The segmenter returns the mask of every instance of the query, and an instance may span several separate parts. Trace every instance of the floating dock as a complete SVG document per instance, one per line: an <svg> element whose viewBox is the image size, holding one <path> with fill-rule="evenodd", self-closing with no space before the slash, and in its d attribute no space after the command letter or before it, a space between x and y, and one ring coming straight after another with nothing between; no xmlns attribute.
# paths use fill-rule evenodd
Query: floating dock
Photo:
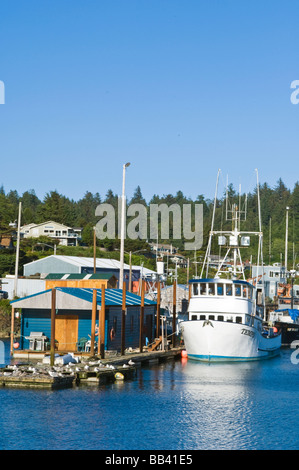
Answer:
<svg viewBox="0 0 299 470"><path fill-rule="evenodd" d="M64 365L56 365L52 366L44 363L30 364L8 365L4 368L0 369L0 387L3 386L19 388L33 388L54 389L69 388L77 385L86 384L101 385L111 383L118 381L132 380L136 377L138 368L144 366L149 366L180 357L183 348L179 347L164 351L157 351L137 353L132 353L121 356L111 356L101 360L97 356L85 358L82 357L81 362L71 362Z"/></svg>

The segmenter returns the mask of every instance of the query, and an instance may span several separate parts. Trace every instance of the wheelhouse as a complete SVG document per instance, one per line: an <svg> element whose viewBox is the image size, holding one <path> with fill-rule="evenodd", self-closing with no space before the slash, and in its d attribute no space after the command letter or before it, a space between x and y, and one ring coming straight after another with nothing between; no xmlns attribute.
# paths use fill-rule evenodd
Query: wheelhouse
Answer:
<svg viewBox="0 0 299 470"><path fill-rule="evenodd" d="M254 298L253 293L254 287L249 283L245 281L235 280L233 281L221 279L195 279L189 281L191 288L191 297L224 297L244 299L252 300Z"/></svg>
<svg viewBox="0 0 299 470"><path fill-rule="evenodd" d="M194 279L189 281L191 288L191 294L189 316L189 320L214 321L237 323L254 327L261 331L262 328L262 315L259 317L259 310L256 311L256 315L254 315L254 311L255 287L246 281L239 280L213 279ZM234 308L231 308L233 304Z"/></svg>

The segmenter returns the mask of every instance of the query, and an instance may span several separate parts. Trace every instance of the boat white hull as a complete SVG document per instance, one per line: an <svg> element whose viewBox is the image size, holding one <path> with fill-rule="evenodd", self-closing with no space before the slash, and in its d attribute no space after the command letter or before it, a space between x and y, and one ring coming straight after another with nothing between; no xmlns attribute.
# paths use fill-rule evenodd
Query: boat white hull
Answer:
<svg viewBox="0 0 299 470"><path fill-rule="evenodd" d="M279 354L281 345L281 335L270 337L265 337L256 329L243 324L209 320L193 320L180 323L188 358L205 362L246 361L250 361L270 358Z"/></svg>

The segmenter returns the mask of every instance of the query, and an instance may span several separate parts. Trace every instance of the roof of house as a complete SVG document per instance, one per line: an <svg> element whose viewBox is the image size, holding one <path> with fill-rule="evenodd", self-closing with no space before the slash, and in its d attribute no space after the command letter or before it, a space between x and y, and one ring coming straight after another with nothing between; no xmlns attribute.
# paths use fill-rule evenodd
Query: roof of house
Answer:
<svg viewBox="0 0 299 470"><path fill-rule="evenodd" d="M94 258L92 257L69 256L63 255L51 255L49 256L23 265L28 266L34 264L42 263L51 258L59 260L73 265L77 267L85 267L94 268ZM101 258L96 258L96 268L120 269L120 261L115 259ZM139 271L143 271L143 274L150 274L155 272L149 269L139 266L133 265L131 270ZM124 269L129 270L130 266L124 263Z"/></svg>
<svg viewBox="0 0 299 470"><path fill-rule="evenodd" d="M56 308L59 309L71 310L80 309L91 309L93 300L93 289L89 288L56 287ZM14 300L10 302L13 307L17 308L50 309L51 307L52 289L47 290L19 299ZM105 306L121 306L123 291L120 289L105 289ZM126 291L126 306L141 306L141 297ZM97 307L101 307L102 297L102 290L97 288ZM145 298L144 305L156 305L156 302Z"/></svg>
<svg viewBox="0 0 299 470"><path fill-rule="evenodd" d="M36 224L34 223L27 224L21 227L21 229L26 228L40 227L46 225L53 224L65 227L66 228L73 228L69 226L59 222L56 222L52 220L49 220L44 222Z"/></svg>
<svg viewBox="0 0 299 470"><path fill-rule="evenodd" d="M115 276L114 273L101 273L97 272L99 273L88 274L84 273L69 273L71 274L65 273L67 274L61 273L51 273L47 275L44 279L47 280L90 280L88 279L95 280L108 280Z"/></svg>

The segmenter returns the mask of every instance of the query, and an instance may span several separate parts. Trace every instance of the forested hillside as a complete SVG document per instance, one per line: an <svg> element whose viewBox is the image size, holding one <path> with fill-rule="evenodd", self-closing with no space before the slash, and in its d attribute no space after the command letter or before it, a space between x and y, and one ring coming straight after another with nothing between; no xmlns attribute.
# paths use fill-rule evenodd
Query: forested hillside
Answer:
<svg viewBox="0 0 299 470"><path fill-rule="evenodd" d="M82 241L83 247L93 246L93 228L97 221L95 210L98 205L103 202L112 204L115 208L117 219L118 209L118 196L109 189L106 195L94 194L88 192L78 201L71 200L65 195L60 194L56 191L52 191L46 194L42 201L37 197L34 190L28 190L21 195L15 190L6 191L2 186L0 190L0 228L1 234L12 232L12 228L9 224L17 220L19 202L22 201L22 215L21 224L38 223L53 220L70 226L83 228ZM284 260L286 207L289 207L289 239L288 260L290 268L297 263L299 218L299 182L292 190L287 188L280 178L275 187L271 189L266 182L260 186L260 191L262 222L262 227L264 234L264 259L266 263ZM154 194L149 202L144 200L140 186L135 189L133 197L127 201L128 205L134 203L143 203L147 208L148 215L150 204L159 204L166 203L168 207L172 204L190 204L203 203L204 244L201 251L197 252L196 257L200 257L206 246L210 226L213 207L213 202L202 195L198 195L196 199L192 200L179 191L175 195L170 194L159 196ZM253 192L247 195L247 219L243 225L243 229L258 230L257 197L256 187ZM14 271L14 253L2 248L0 252L0 274ZM22 264L34 259L37 255L30 246L30 242L24 240L21 245L20 274L22 270ZM215 227L227 227L225 220L225 198L217 200L215 222ZM119 248L119 240L96 241L99 247L105 247L112 256L117 258L118 254L114 251ZM196 256L193 252L184 253L184 239L176 240L172 238L172 232L170 228L170 240L159 240L159 242L171 243L192 260ZM125 247L125 251L136 251L146 246L145 241L135 242L128 240ZM228 189L229 200L239 203L239 195L231 184ZM250 248L243 252L243 259L252 255L257 241L253 239ZM79 247L71 249L73 253L83 254ZM98 256L108 256L101 251ZM271 244L269 244L270 238L270 226L271 228Z"/></svg>

